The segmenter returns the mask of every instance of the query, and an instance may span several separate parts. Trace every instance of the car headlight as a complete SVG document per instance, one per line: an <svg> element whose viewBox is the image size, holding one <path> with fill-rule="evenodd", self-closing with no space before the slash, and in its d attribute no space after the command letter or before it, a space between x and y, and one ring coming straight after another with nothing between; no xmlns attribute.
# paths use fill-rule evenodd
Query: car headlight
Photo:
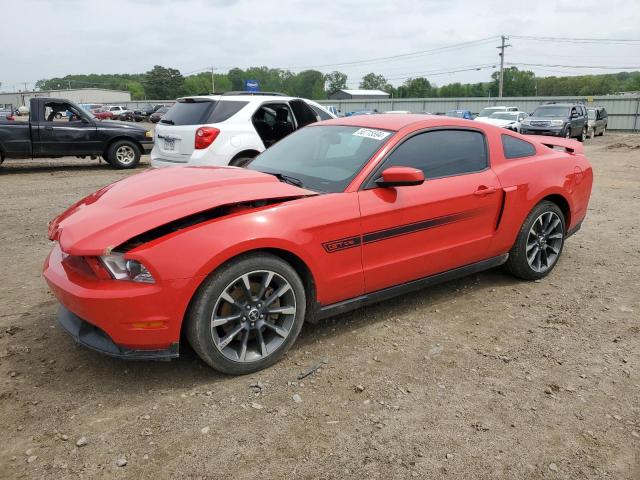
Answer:
<svg viewBox="0 0 640 480"><path fill-rule="evenodd" d="M562 126L564 125L564 121L562 120L551 120L550 125L553 126Z"/></svg>
<svg viewBox="0 0 640 480"><path fill-rule="evenodd" d="M530 125L530 119L523 119L521 122L522 125Z"/></svg>
<svg viewBox="0 0 640 480"><path fill-rule="evenodd" d="M125 280L143 283L155 283L155 280L146 267L138 261L130 259L125 259L122 253L112 252L110 255L100 256L99 259L115 280Z"/></svg>
<svg viewBox="0 0 640 480"><path fill-rule="evenodd" d="M145 133L145 137L148 138L153 138L153 133L151 131L147 130Z"/></svg>

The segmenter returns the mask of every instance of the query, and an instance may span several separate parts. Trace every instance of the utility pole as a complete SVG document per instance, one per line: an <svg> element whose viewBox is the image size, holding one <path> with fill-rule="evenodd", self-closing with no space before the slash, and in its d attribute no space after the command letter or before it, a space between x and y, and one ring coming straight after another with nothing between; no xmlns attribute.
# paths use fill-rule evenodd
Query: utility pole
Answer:
<svg viewBox="0 0 640 480"><path fill-rule="evenodd" d="M215 92L215 86L214 71L215 69L212 65L211 70L211 74L212 90L212 94L216 93Z"/></svg>
<svg viewBox="0 0 640 480"><path fill-rule="evenodd" d="M500 57L500 63L499 86L499 90L498 97L502 99L503 93L504 71L504 52L505 48L512 46L504 43L509 38L501 34L501 46L497 47L500 51L499 55Z"/></svg>
<svg viewBox="0 0 640 480"><path fill-rule="evenodd" d="M23 82L24 86L24 91L27 91L27 83L29 82Z"/></svg>

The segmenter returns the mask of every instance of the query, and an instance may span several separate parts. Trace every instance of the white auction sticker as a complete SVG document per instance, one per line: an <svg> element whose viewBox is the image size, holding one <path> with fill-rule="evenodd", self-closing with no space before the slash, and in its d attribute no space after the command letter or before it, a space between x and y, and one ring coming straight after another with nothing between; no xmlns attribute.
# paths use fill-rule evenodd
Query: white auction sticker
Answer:
<svg viewBox="0 0 640 480"><path fill-rule="evenodd" d="M369 138L376 140L382 140L391 134L390 132L379 130L365 128L361 128L353 133L354 136L358 136L362 137Z"/></svg>

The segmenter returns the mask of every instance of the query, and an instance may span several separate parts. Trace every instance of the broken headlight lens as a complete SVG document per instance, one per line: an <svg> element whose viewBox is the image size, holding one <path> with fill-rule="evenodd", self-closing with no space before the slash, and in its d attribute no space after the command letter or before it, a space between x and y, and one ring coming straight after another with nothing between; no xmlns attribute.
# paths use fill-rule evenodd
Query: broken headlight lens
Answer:
<svg viewBox="0 0 640 480"><path fill-rule="evenodd" d="M129 259L125 259L123 255L124 254L112 252L110 255L100 256L99 259L115 280L126 280L143 283L155 283L155 279L144 265L136 260Z"/></svg>

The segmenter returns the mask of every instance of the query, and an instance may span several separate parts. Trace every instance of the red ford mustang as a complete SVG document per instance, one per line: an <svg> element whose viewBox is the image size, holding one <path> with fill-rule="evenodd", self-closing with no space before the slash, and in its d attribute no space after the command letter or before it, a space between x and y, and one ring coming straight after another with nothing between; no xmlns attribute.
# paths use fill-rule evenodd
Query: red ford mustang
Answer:
<svg viewBox="0 0 640 480"><path fill-rule="evenodd" d="M579 228L586 214L592 183L592 171L579 142L557 138L527 137L486 124L452 118L414 115L376 115L336 119L311 125L292 134L258 156L246 169L209 167L150 170L112 184L76 203L51 223L48 236L56 243L45 263L44 276L60 302L59 322L80 344L119 358L176 358L181 332L206 363L223 372L235 374L251 373L275 363L294 342L305 320L313 321L435 283L505 264L507 269L521 279L538 279L547 275L559 261L565 239Z"/></svg>

